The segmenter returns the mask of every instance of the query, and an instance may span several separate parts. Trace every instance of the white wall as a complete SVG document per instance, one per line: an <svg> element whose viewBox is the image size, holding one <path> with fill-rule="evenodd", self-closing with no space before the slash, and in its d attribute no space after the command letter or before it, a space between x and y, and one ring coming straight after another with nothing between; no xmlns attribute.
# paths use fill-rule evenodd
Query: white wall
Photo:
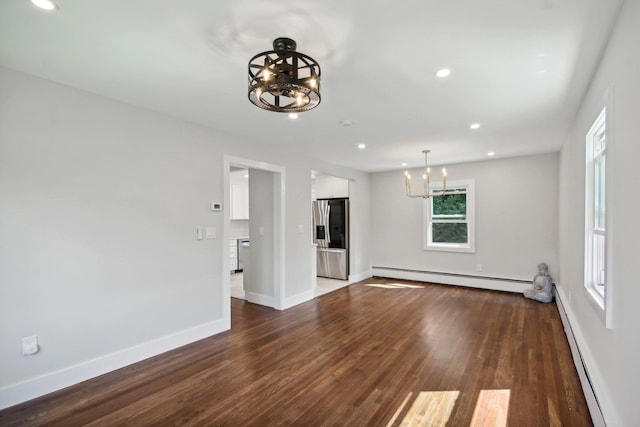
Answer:
<svg viewBox="0 0 640 427"><path fill-rule="evenodd" d="M640 115L640 51L637 44L640 39L640 2L625 1L599 68L571 128L570 135L561 152L560 173L560 270L558 289L565 305L589 375L608 426L625 426L640 425L640 410L636 394L640 386L640 311L636 308L640 298L637 269L640 237L640 228L637 219L640 208L638 162L640 154L638 119ZM612 246L611 274L614 280L608 284L607 294L612 310L612 329L607 329L602 311L593 305L583 288L584 272L584 183L585 135L601 110L607 103L608 178L613 187L607 196L611 199L611 209L606 212L613 227L610 242Z"/></svg>
<svg viewBox="0 0 640 427"><path fill-rule="evenodd" d="M223 253L228 253L228 241L223 239L224 213L209 211L209 201L223 201L224 156L229 155L277 164L286 169L285 250L286 296L297 296L296 303L312 297L310 188L312 168L317 170L317 162L261 141L255 144L145 110L6 69L0 70L0 281L0 408L117 368L228 328L228 320L223 317L229 301L223 301L223 278L230 273L221 270ZM21 338L36 334L42 347L37 356L21 356ZM196 226L216 226L218 239L196 241ZM341 168L343 176L366 183L369 175ZM361 209L355 214L367 220L367 191L361 193ZM369 247L368 234L359 235L356 247ZM362 266L371 265L367 253L362 254Z"/></svg>
<svg viewBox="0 0 640 427"><path fill-rule="evenodd" d="M388 267L530 281L536 272L536 266L540 261L549 264L551 277L558 271L557 234L558 192L557 188L558 166L558 153L551 154L451 165L447 165L447 173L449 181L475 179L476 223L476 253L458 253L423 250L423 199L410 199L405 194L403 171L372 174L371 197L373 244L372 266ZM411 174L420 177L422 172L417 170ZM482 264L482 272L477 272L477 264Z"/></svg>
<svg viewBox="0 0 640 427"><path fill-rule="evenodd" d="M274 198L274 172L253 169L249 169L249 200L251 216L249 223L251 245L247 255L247 261L244 267L244 288L248 301L260 303L262 300L264 305L276 306L275 296L276 298L274 275L274 241L276 231L274 225L275 213Z"/></svg>
<svg viewBox="0 0 640 427"><path fill-rule="evenodd" d="M215 286L215 273L220 267L220 248L215 241L195 241L195 226L222 226L217 215L206 211L206 203L221 185L221 174L209 164L221 155L222 146L208 142L209 136L202 129L161 118L157 115L9 71L2 71L0 111L1 144L0 165L0 246L1 387L51 372L196 326L209 325L205 330L216 331L215 321L221 317L221 289ZM21 337L38 334L42 349L38 356L22 357L20 346Z"/></svg>

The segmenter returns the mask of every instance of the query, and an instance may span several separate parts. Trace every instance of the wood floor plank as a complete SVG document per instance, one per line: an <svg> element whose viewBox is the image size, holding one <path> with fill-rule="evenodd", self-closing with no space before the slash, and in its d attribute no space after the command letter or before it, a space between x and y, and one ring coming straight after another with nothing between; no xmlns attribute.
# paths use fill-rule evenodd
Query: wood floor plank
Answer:
<svg viewBox="0 0 640 427"><path fill-rule="evenodd" d="M222 333L26 403L0 411L0 426L46 425L50 426L109 425L148 426L194 425L249 426L360 426L441 425L455 426L484 425L496 420L509 426L540 425L590 426L591 422L556 306L525 299L519 294L378 278L374 278L339 290L282 312L232 299L232 330Z"/></svg>
<svg viewBox="0 0 640 427"><path fill-rule="evenodd" d="M482 390L479 395L474 411L470 427L503 427L507 425L507 418L510 396L510 390Z"/></svg>

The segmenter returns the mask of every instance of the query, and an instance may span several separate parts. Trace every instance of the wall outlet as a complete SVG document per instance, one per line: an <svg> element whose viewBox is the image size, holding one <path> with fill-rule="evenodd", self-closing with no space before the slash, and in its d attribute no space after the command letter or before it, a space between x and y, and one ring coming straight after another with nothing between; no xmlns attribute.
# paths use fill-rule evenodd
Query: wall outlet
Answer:
<svg viewBox="0 0 640 427"><path fill-rule="evenodd" d="M206 227L205 229L205 233L206 239L215 239L217 236L217 232L216 227Z"/></svg>
<svg viewBox="0 0 640 427"><path fill-rule="evenodd" d="M22 339L22 354L25 355L32 355L38 352L39 351L39 347L37 341L37 336L29 336L31 337L26 337Z"/></svg>
<svg viewBox="0 0 640 427"><path fill-rule="evenodd" d="M477 272L482 272L483 270L483 265L481 264L477 264L476 269Z"/></svg>

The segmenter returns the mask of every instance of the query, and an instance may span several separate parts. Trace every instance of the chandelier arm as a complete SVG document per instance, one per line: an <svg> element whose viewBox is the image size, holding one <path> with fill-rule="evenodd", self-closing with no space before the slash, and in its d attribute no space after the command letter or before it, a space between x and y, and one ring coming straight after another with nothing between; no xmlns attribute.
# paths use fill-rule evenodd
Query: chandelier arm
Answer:
<svg viewBox="0 0 640 427"><path fill-rule="evenodd" d="M411 190L410 177L408 171L405 171L405 191L407 196L411 198L419 198L428 199L432 197L438 197L446 195L459 194L467 194L463 191L453 191L447 192L446 181L446 172L443 167L443 174L442 189L437 192L430 190L430 169L428 165L428 156L429 150L423 150L425 164L423 178L423 190L422 194L413 194Z"/></svg>
<svg viewBox="0 0 640 427"><path fill-rule="evenodd" d="M420 198L427 199L430 197L435 196L435 194L428 194L430 193L422 194L412 194L411 191L410 185L410 181L406 176L405 179L405 183L406 195L411 198Z"/></svg>

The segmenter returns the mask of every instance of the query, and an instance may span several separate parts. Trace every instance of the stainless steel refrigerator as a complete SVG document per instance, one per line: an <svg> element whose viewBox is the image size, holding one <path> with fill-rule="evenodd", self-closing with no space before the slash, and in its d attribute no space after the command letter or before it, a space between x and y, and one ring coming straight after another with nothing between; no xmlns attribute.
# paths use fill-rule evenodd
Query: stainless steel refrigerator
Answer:
<svg viewBox="0 0 640 427"><path fill-rule="evenodd" d="M349 273L348 251L349 247L349 201L345 198L338 199L320 199L312 202L312 207L314 227L314 241L317 245L317 276L346 280Z"/></svg>

